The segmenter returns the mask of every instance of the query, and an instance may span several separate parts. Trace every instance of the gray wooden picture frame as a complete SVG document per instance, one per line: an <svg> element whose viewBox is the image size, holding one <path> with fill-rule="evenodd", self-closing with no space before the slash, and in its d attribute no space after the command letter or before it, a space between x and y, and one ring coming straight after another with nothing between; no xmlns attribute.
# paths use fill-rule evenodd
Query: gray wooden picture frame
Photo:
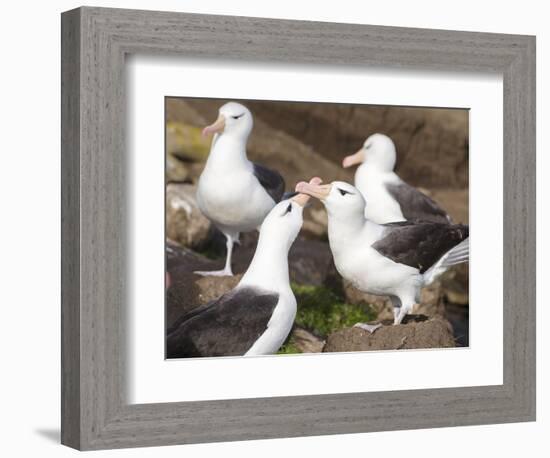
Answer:
<svg viewBox="0 0 550 458"><path fill-rule="evenodd" d="M281 20L83 7L62 13L62 443L82 450L348 433L526 421L535 420L535 37L526 36ZM249 399L132 405L127 403L125 363L127 248L126 240L125 55L138 53L249 60L277 63L377 66L452 71L492 72L503 74L504 96L504 372L502 385Z"/></svg>

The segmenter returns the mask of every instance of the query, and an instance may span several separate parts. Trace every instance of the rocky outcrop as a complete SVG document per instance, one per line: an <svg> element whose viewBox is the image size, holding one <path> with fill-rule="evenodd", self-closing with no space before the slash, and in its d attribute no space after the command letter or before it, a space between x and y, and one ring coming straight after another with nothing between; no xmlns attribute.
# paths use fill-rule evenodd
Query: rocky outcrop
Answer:
<svg viewBox="0 0 550 458"><path fill-rule="evenodd" d="M168 329L178 317L189 312L195 308L211 301L234 288L243 275L236 275L232 277L205 277L194 274L195 271L206 270L213 270L217 268L216 263L188 249L169 242L167 246L167 270L170 280L170 286L167 290L166 297L166 322Z"/></svg>
<svg viewBox="0 0 550 458"><path fill-rule="evenodd" d="M357 150L369 135L378 132L388 135L394 140L398 154L397 171L403 179L416 186L439 187L455 187L466 188L468 184L468 110L444 110L432 108L423 108L337 104L305 104L301 103L252 101L247 104L257 118L309 145L321 155L339 165L343 157Z"/></svg>
<svg viewBox="0 0 550 458"><path fill-rule="evenodd" d="M455 223L468 224L469 222L469 193L468 189L432 189L429 194L451 217Z"/></svg>
<svg viewBox="0 0 550 458"><path fill-rule="evenodd" d="M301 353L318 353L322 352L325 345L325 341L315 335L307 330L299 326L295 326L292 331L289 340L296 350Z"/></svg>
<svg viewBox="0 0 550 458"><path fill-rule="evenodd" d="M368 304L376 311L378 320L393 320L393 306L388 296L379 296L362 292L356 288L348 281L344 279L343 284L344 294L347 302L358 305L361 304ZM443 300L443 291L439 280L421 290L421 303L414 306L413 313L425 315L430 317L437 316L443 316L445 312Z"/></svg>
<svg viewBox="0 0 550 458"><path fill-rule="evenodd" d="M436 348L455 347L455 342L451 326L449 322L439 317L429 319L423 316L410 316L402 325L384 325L372 333L357 327L345 328L332 333L328 338L323 352L339 352L410 349Z"/></svg>
<svg viewBox="0 0 550 458"><path fill-rule="evenodd" d="M196 198L196 186L189 184L179 184L173 183L167 185L166 192L166 234L168 238L173 240L186 247L196 247L204 242L209 233L210 223L208 219L202 214L197 205Z"/></svg>
<svg viewBox="0 0 550 458"><path fill-rule="evenodd" d="M168 121L166 124L166 179L167 183L171 183L196 182L202 169L202 165L206 159L210 148L210 139L204 138L201 134L201 128L196 125L179 121ZM192 117L196 122L201 118ZM168 105L180 106L169 102Z"/></svg>

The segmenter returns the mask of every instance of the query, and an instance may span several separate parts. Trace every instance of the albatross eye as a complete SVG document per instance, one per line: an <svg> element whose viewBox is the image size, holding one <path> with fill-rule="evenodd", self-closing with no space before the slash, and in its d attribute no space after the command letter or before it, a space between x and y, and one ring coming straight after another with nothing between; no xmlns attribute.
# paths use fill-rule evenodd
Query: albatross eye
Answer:
<svg viewBox="0 0 550 458"><path fill-rule="evenodd" d="M338 190L342 196L345 196L347 194L353 194L340 188L338 188Z"/></svg>
<svg viewBox="0 0 550 458"><path fill-rule="evenodd" d="M292 205L293 204L289 203L286 209L285 214L290 213L292 210Z"/></svg>
<svg viewBox="0 0 550 458"><path fill-rule="evenodd" d="M244 113L241 113L243 114L232 116L230 116L234 119L238 119L242 117L243 115L244 117Z"/></svg>

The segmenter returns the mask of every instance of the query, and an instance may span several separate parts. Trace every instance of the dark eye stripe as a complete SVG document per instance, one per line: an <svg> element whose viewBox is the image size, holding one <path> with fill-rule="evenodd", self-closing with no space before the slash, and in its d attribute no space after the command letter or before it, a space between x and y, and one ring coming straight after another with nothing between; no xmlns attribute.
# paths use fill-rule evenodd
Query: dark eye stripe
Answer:
<svg viewBox="0 0 550 458"><path fill-rule="evenodd" d="M347 194L351 194L351 193L342 189L338 188L338 190L342 196L346 195Z"/></svg>
<svg viewBox="0 0 550 458"><path fill-rule="evenodd" d="M242 115L243 117L245 113L242 113L242 114L234 116L231 117L234 119L238 119L242 117Z"/></svg>
<svg viewBox="0 0 550 458"><path fill-rule="evenodd" d="M288 213L290 213L292 210L292 205L293 204L289 203L286 210L285 214Z"/></svg>

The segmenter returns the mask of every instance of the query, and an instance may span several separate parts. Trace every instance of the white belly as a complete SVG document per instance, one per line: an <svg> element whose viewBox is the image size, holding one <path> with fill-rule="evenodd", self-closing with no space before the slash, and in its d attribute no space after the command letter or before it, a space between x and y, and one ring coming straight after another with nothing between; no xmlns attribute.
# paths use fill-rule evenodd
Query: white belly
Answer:
<svg viewBox="0 0 550 458"><path fill-rule="evenodd" d="M382 227L372 223L367 222L362 233L351 236L342 236L338 228L332 228L329 223L329 241L337 270L344 278L351 282L353 286L364 292L377 295L397 295L418 285L422 278L418 270L412 267L396 263L378 252L372 246L381 236Z"/></svg>
<svg viewBox="0 0 550 458"><path fill-rule="evenodd" d="M272 199L249 171L243 171L231 174L211 173L206 171L200 176L197 193L197 203L203 214L222 230L226 229L231 231L244 232L253 230L260 226L266 216L275 204Z"/></svg>
<svg viewBox="0 0 550 458"><path fill-rule="evenodd" d="M272 317L265 332L261 336L246 353L245 356L251 356L273 354L277 352L283 344L291 331L296 314L296 299L290 291L289 294L282 294L277 305L274 310Z"/></svg>

